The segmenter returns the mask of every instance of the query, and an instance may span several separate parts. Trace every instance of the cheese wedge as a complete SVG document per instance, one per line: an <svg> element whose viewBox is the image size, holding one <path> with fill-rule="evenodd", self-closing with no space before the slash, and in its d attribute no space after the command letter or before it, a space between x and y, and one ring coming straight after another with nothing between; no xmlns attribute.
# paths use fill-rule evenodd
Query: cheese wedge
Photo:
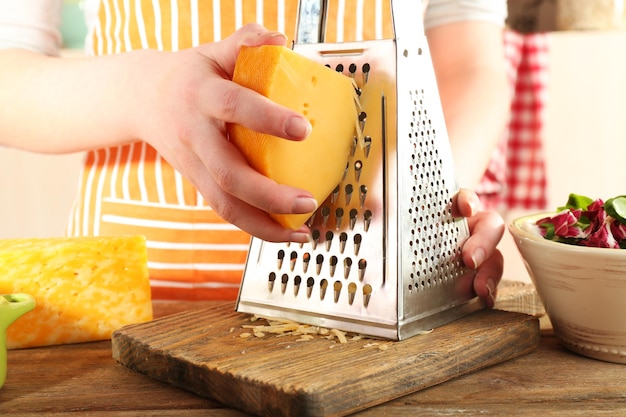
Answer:
<svg viewBox="0 0 626 417"><path fill-rule="evenodd" d="M300 113L308 119L312 127L312 132L305 140L297 142L253 131L240 125L229 125L229 138L245 156L249 164L259 172L279 183L301 188L310 192L320 205L327 198L343 177L358 127L358 114L355 89L352 79L285 47L268 45L257 47L242 47L238 56L232 81L257 92L275 102ZM272 213L272 217L285 228L298 229L312 214L290 214Z"/></svg>
<svg viewBox="0 0 626 417"><path fill-rule="evenodd" d="M127 324L145 322L152 319L152 305L147 263L146 239L142 236L118 236L114 237L94 237L19 239L0 240L0 294L26 293L36 297L36 308L15 321L7 330L7 348L11 349L83 342L109 339L112 332Z"/></svg>

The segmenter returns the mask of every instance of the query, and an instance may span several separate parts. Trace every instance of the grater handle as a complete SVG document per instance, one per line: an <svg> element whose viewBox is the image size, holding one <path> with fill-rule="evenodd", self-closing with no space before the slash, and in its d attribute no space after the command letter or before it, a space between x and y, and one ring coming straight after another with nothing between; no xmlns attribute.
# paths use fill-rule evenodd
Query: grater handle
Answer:
<svg viewBox="0 0 626 417"><path fill-rule="evenodd" d="M328 0L299 0L298 11L296 22L296 35L295 44L312 44L325 42L326 23L328 8ZM411 34L418 33L424 33L423 19L416 19L416 16L422 16L427 2L424 0L409 0L399 1L389 0L391 4L394 38L402 37L404 31Z"/></svg>
<svg viewBox="0 0 626 417"><path fill-rule="evenodd" d="M299 0L296 28L296 35L295 44L306 44L323 43L325 40L325 31L328 0Z"/></svg>

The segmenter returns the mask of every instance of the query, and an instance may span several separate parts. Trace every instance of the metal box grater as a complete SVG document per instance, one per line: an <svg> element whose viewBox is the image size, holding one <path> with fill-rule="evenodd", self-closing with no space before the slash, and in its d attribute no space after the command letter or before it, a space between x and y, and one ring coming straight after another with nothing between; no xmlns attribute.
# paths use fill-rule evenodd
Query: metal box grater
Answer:
<svg viewBox="0 0 626 417"><path fill-rule="evenodd" d="M390 40L337 43L303 43L302 39L322 41L326 2L301 0L297 43L294 47L298 52L353 77L360 91L362 123L355 140L343 180L308 221L312 234L312 242L305 244L273 243L252 238L237 304L237 311L331 328L388 339L401 340L452 321L484 307L473 291L474 272L464 267L461 260L461 248L469 233L465 219L453 217L451 211L452 198L458 190L435 76L421 18L422 3L415 0L397 0L391 2L395 37Z"/></svg>

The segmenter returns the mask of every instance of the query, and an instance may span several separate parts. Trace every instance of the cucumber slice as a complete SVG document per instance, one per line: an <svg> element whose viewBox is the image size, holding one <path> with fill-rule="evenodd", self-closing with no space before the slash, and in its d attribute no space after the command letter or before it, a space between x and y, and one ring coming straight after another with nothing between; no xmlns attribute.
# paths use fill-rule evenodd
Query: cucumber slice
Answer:
<svg viewBox="0 0 626 417"><path fill-rule="evenodd" d="M626 224L626 196L622 195L610 199L605 202L604 207L608 215L614 218L623 224Z"/></svg>

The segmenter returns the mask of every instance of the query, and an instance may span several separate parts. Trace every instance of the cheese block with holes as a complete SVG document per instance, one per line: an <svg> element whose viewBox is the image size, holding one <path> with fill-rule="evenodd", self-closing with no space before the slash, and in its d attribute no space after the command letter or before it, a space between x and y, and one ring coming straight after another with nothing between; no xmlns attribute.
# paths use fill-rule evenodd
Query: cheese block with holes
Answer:
<svg viewBox="0 0 626 417"><path fill-rule="evenodd" d="M0 294L27 293L35 297L36 308L15 321L7 330L7 345L8 349L74 343L109 339L113 331L127 324L145 322L152 319L152 306L147 264L146 242L144 236L119 236L115 237L95 237L16 239L0 240Z"/></svg>
<svg viewBox="0 0 626 417"><path fill-rule="evenodd" d="M239 125L229 125L229 138L242 152L251 166L261 173L279 183L305 189L321 204L337 185L344 174L358 124L358 115L353 80L348 77L282 46L269 46L242 47L235 66L233 81L257 92L277 103L303 114L312 126L312 133L304 141L292 141L256 132ZM275 213L271 216L284 227L298 229L312 214L289 215Z"/></svg>

